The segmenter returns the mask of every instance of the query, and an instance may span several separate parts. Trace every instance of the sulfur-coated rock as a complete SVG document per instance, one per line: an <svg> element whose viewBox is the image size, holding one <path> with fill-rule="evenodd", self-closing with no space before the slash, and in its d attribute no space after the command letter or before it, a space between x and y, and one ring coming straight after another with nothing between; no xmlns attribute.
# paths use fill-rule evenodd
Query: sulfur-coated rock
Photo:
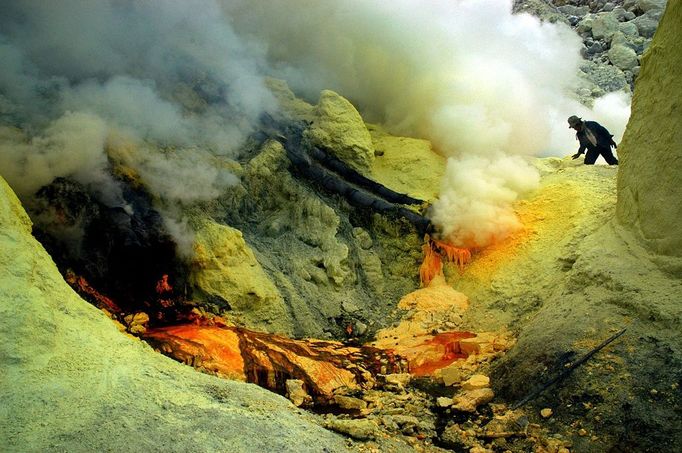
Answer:
<svg viewBox="0 0 682 453"><path fill-rule="evenodd" d="M367 440L376 438L379 432L378 427L374 421L364 418L359 419L332 419L326 422L326 427L332 430L360 440Z"/></svg>
<svg viewBox="0 0 682 453"><path fill-rule="evenodd" d="M206 221L196 233L192 266L194 282L199 289L208 295L222 299L235 311L244 318L251 328L267 328L267 330L283 333L289 332L291 323L282 298L277 289L263 270L245 241L241 232L228 226Z"/></svg>
<svg viewBox="0 0 682 453"><path fill-rule="evenodd" d="M301 406L312 401L312 399L309 394L305 391L304 386L304 381L299 379L290 379L285 382L286 392L286 397L296 406Z"/></svg>
<svg viewBox="0 0 682 453"><path fill-rule="evenodd" d="M457 364L453 364L440 370L440 375L443 381L444 385L449 386L460 383L464 378L464 372Z"/></svg>
<svg viewBox="0 0 682 453"><path fill-rule="evenodd" d="M682 102L682 53L678 51L681 37L679 25L682 21L682 4L678 2L669 2L652 43L643 58L632 103L632 113L621 144L618 150L620 161L617 188L618 193L617 210L618 219L638 234L652 250L658 253L678 257L682 256L682 202L682 185L679 180L682 173L682 133L680 127L680 106Z"/></svg>
<svg viewBox="0 0 682 453"><path fill-rule="evenodd" d="M367 408L367 403L360 399L347 396L339 395L334 395L334 403L338 405L340 408L350 410L362 410Z"/></svg>
<svg viewBox="0 0 682 453"><path fill-rule="evenodd" d="M412 377L410 373L397 373L395 374L389 374L384 376L384 379L387 384L394 385L402 389L407 386L410 382Z"/></svg>
<svg viewBox="0 0 682 453"><path fill-rule="evenodd" d="M401 372L405 366L392 353L365 346L358 347L346 346L338 342L315 340L296 340L276 335L223 325L212 320L197 320L192 324L169 326L148 330L143 337L163 353L177 360L205 371L238 380L251 382L283 394L288 392L286 380L303 380L306 393L325 403L333 400L335 394L342 390L355 390L374 387L379 372Z"/></svg>
<svg viewBox="0 0 682 453"><path fill-rule="evenodd" d="M375 125L368 125L372 140L376 148L384 153L375 159L372 168L372 177L393 190L430 202L436 199L439 195L441 182L445 172L446 164L445 158L434 151L430 142L426 140L404 137L399 137L388 134L382 127Z"/></svg>
<svg viewBox="0 0 682 453"><path fill-rule="evenodd" d="M477 374L472 376L467 380L460 385L463 390L473 390L485 388L490 386L490 381L489 377L481 374Z"/></svg>
<svg viewBox="0 0 682 453"><path fill-rule="evenodd" d="M267 87L275 97L275 98L278 103L280 108L293 118L311 121L315 116L314 111L314 106L295 96L284 79L266 78L265 83Z"/></svg>
<svg viewBox="0 0 682 453"><path fill-rule="evenodd" d="M133 334L143 334L146 330L147 324L150 319L148 315L142 311L138 313L132 314L125 316L124 320L127 326L128 331Z"/></svg>
<svg viewBox="0 0 682 453"><path fill-rule="evenodd" d="M160 451L192 451L198 448L209 448L218 451L263 452L320 452L316 445L324 445L332 452L346 451L343 439L321 428L312 417L300 413L284 398L254 386L225 380L199 373L158 354L146 344L123 335L104 313L78 297L63 279L51 258L31 234L31 222L9 186L0 177L0 332L8 341L0 341L0 389L3 413L12 414L0 423L0 437L4 451L128 451L141 448Z"/></svg>
<svg viewBox="0 0 682 453"><path fill-rule="evenodd" d="M494 396L493 390L489 388L483 388L481 389L472 390L461 392L454 397L453 398L453 408L465 412L475 412L477 407L492 400Z"/></svg>
<svg viewBox="0 0 682 453"><path fill-rule="evenodd" d="M361 172L369 172L375 157L374 153L375 149L368 131L360 115L350 102L338 94L330 90L323 90L315 109L316 119L307 132L307 137L312 143L323 147L331 151L335 156L349 164L353 168Z"/></svg>
<svg viewBox="0 0 682 453"><path fill-rule="evenodd" d="M436 400L438 407L450 407L453 403L453 399L448 397L438 397Z"/></svg>

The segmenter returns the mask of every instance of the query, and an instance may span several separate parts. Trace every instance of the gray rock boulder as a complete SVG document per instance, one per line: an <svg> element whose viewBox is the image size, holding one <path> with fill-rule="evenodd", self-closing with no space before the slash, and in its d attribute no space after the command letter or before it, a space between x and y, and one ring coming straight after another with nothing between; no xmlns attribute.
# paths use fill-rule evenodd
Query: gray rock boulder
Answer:
<svg viewBox="0 0 682 453"><path fill-rule="evenodd" d="M603 39L610 41L611 37L619 30L619 22L616 15L612 13L601 13L597 14L592 24L592 36L596 39Z"/></svg>
<svg viewBox="0 0 682 453"><path fill-rule="evenodd" d="M658 15L654 13L647 13L632 20L632 21L636 26L640 35L647 38L652 38L655 32L658 25Z"/></svg>
<svg viewBox="0 0 682 453"><path fill-rule="evenodd" d="M651 10L660 11L664 11L667 1L665 0L637 0L636 3L638 8L644 12L653 11Z"/></svg>
<svg viewBox="0 0 682 453"><path fill-rule="evenodd" d="M619 24L619 31L625 35L634 37L639 36L639 31L636 24L631 21L627 21L629 22L623 22Z"/></svg>
<svg viewBox="0 0 682 453"><path fill-rule="evenodd" d="M628 12L622 6L618 6L614 8L612 12L615 16L621 22L626 20L626 16Z"/></svg>
<svg viewBox="0 0 682 453"><path fill-rule="evenodd" d="M557 7L559 11L568 16L574 16L583 17L589 13L589 7L587 6L564 5Z"/></svg>
<svg viewBox="0 0 682 453"><path fill-rule="evenodd" d="M619 68L609 65L603 65L593 62L585 62L581 67L582 72L584 73L586 77L606 92L611 92L625 89L629 90L628 84L624 74Z"/></svg>
<svg viewBox="0 0 682 453"><path fill-rule="evenodd" d="M589 13L578 23L575 29L577 33L583 36L587 35L591 35L595 17Z"/></svg>
<svg viewBox="0 0 682 453"><path fill-rule="evenodd" d="M611 47L608 52L608 56L611 63L615 66L624 71L633 69L634 67L638 66L638 58L636 52L632 49L622 44L618 44Z"/></svg>

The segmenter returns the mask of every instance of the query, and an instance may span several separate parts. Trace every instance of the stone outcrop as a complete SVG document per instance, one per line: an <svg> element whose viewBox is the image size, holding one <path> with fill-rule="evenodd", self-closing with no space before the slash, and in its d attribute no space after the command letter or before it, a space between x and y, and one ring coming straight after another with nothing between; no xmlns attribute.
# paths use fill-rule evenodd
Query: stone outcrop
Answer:
<svg viewBox="0 0 682 453"><path fill-rule="evenodd" d="M254 383L282 394L292 393L292 380L304 382L305 391L319 403L343 405L334 399L334 393L340 389L353 390L374 387L377 374L398 373L407 369L407 363L401 363L400 359L392 354L370 346L354 347L335 342L315 340L293 340L285 337L212 323L208 325L190 324L164 327L148 331L143 337L152 343L163 353L203 371L232 379Z"/></svg>
<svg viewBox="0 0 682 453"><path fill-rule="evenodd" d="M659 254L682 256L682 202L682 128L682 54L679 50L682 33L679 26L682 20L682 5L678 2L670 2L654 39L644 58L632 104L632 113L621 145L618 150L621 159L618 180L618 195L617 214L620 222L636 231L649 246Z"/></svg>
<svg viewBox="0 0 682 453"><path fill-rule="evenodd" d="M218 215L224 217L223 221L242 232L245 242L281 295L292 318L293 335L321 338L342 338L348 335L348 327L353 325L352 336L370 334L377 324L384 326L399 297L415 288L418 283L415 266L420 257L421 238L400 223L365 209L351 207L293 171L282 144L276 140L266 140L245 163L240 186L236 187L221 200ZM255 314L243 319L255 319L261 315ZM247 323L245 327L262 328Z"/></svg>
<svg viewBox="0 0 682 453"><path fill-rule="evenodd" d="M321 428L311 416L304 415L283 398L252 385L229 381L198 373L156 353L142 342L123 335L103 313L77 296L64 281L46 251L31 235L31 222L6 182L0 177L0 337L0 401L0 437L4 451L190 451L205 450L257 452L266 451L319 451L319 444L331 451L346 451L343 439Z"/></svg>
<svg viewBox="0 0 682 453"><path fill-rule="evenodd" d="M340 159L344 161L359 172L368 172L374 160L374 147L369 133L359 113L349 101L331 90L323 90L315 110L316 118L307 133L308 138L313 144L329 149Z"/></svg>
<svg viewBox="0 0 682 453"><path fill-rule="evenodd" d="M195 237L194 252L192 260L192 271L193 281L196 287L219 305L227 305L219 308L230 310L232 315L244 318L242 322L254 328L283 333L291 333L291 320L281 295L276 287L264 272L251 249L245 242L241 232L228 226L206 221L198 230Z"/></svg>
<svg viewBox="0 0 682 453"><path fill-rule="evenodd" d="M556 0L549 2L534 0L515 0L515 10L529 12L546 21L567 23L583 38L583 46L581 52L586 61L581 66L581 77L588 86L579 88L577 92L582 102L589 105L593 99L609 92L624 90L632 91L639 69L639 59L650 43L666 4L666 0L629 0L621 2L566 0Z"/></svg>

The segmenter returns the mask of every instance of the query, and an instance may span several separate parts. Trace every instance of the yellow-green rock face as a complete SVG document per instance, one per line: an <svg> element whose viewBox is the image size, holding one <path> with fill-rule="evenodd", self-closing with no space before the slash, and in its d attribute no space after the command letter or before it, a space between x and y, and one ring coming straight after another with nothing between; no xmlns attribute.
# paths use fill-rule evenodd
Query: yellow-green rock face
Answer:
<svg viewBox="0 0 682 453"><path fill-rule="evenodd" d="M390 135L378 126L370 125L369 128L373 142L378 154L374 161L372 169L372 177L382 184L398 192L404 193L425 201L433 201L438 197L441 183L446 167L446 159L434 151L430 142L426 140Z"/></svg>
<svg viewBox="0 0 682 453"><path fill-rule="evenodd" d="M619 221L635 230L653 250L664 255L682 256L682 162L682 52L680 48L682 41L682 2L670 1L655 36L643 60L640 73L636 83L631 116L619 152L620 160L617 213Z"/></svg>
<svg viewBox="0 0 682 453"><path fill-rule="evenodd" d="M324 430L309 417L294 412L291 405L282 398L256 386L219 378L197 372L155 352L145 343L122 334L102 312L78 297L63 279L49 255L31 234L31 223L19 201L4 179L0 176L0 338L0 396L2 412L0 432L1 451L128 451L135 449L190 451L196 450L235 451L318 451L308 445L324 445L331 451L346 451L343 439ZM206 447L207 432L211 432L210 447Z"/></svg>
<svg viewBox="0 0 682 453"><path fill-rule="evenodd" d="M18 229L30 233L32 226L32 222L26 213L17 197L2 177L0 177L0 228L8 233L12 229Z"/></svg>
<svg viewBox="0 0 682 453"><path fill-rule="evenodd" d="M311 127L307 132L308 139L317 145L327 148L339 158L360 172L368 172L374 160L374 147L369 133L360 115L353 105L347 100L333 91L325 90L321 92L319 101L315 111L317 117Z"/></svg>
<svg viewBox="0 0 682 453"><path fill-rule="evenodd" d="M225 225L208 222L196 233L194 249L193 268L193 278L197 287L206 294L224 299L237 314L242 316L249 326L285 333L290 330L291 321L288 317L283 300L279 292L260 266L253 252L244 241L242 233L238 230Z"/></svg>
<svg viewBox="0 0 682 453"><path fill-rule="evenodd" d="M278 103L281 110L286 114L296 119L313 120L315 116L314 111L314 107L303 100L296 97L289 87L285 80L271 78L266 78L265 83L268 88L274 96Z"/></svg>

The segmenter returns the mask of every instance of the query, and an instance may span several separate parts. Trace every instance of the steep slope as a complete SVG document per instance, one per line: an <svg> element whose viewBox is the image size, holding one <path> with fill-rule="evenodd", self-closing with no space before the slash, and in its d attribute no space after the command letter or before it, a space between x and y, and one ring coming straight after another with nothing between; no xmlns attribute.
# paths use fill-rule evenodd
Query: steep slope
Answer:
<svg viewBox="0 0 682 453"><path fill-rule="evenodd" d="M680 179L682 175L682 77L682 54L679 50L682 33L680 26L682 19L682 6L679 1L670 1L651 45L643 59L642 70L638 78L632 105L632 114L619 153L622 159L618 182L618 217L620 222L637 232L647 245L660 254L682 257L682 202L682 186Z"/></svg>
<svg viewBox="0 0 682 453"><path fill-rule="evenodd" d="M293 451L331 451L345 451L343 439L324 430L282 398L252 385L233 382L198 373L157 354L144 343L121 334L101 312L78 297L63 280L51 259L31 234L31 223L10 187L0 178L0 335L4 339L0 346L0 437L3 451Z"/></svg>
<svg viewBox="0 0 682 453"><path fill-rule="evenodd" d="M525 229L509 239L476 255L472 264L461 274L455 268L447 269L450 283L469 297L470 308L463 318L463 328L471 330L508 328L519 340L508 354L492 366L491 377L499 396L510 402L517 401L561 372L567 364L574 361L618 330L627 328L625 335L562 382L527 405L526 409L552 408L554 415L547 425L570 439L575 451L602 452L610 449L644 451L671 450L682 441L679 407L682 401L679 389L682 366L682 345L679 334L682 316L682 281L678 278L680 262L653 254L631 233L615 221L615 170L605 167L574 166L571 160L544 162L545 170L541 189L516 207Z"/></svg>

